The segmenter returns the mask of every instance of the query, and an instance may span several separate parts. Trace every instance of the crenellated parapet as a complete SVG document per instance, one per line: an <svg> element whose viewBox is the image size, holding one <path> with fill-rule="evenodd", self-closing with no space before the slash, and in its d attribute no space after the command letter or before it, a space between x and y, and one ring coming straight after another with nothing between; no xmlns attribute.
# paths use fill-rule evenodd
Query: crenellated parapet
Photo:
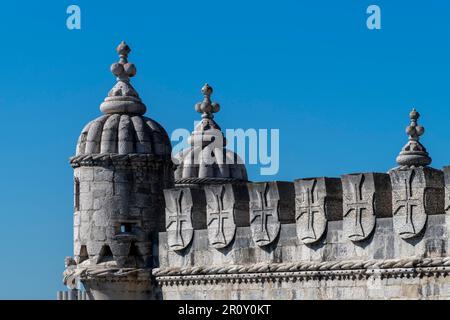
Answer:
<svg viewBox="0 0 450 320"><path fill-rule="evenodd" d="M165 191L166 201L171 207L166 216L169 225L167 233L160 233L159 256L160 266L152 271L159 285L183 286L189 283L203 286L209 283L237 283L275 281L311 280L366 279L376 276L384 278L447 275L450 271L449 221L444 209L448 202L449 168L445 168L447 180L444 187L444 171L428 168L393 170L389 174L375 173L363 173L344 175L339 178L317 178L299 179L294 182L279 182L249 183L245 186L229 184L210 186L203 188L183 188L185 194L196 193L195 199L202 199L202 207L193 208L192 201L180 202L177 208L185 220L177 224L173 221L173 204L180 196L174 189ZM176 234L183 234L189 230L188 244L180 250L171 244ZM447 199L443 198L447 188Z"/></svg>
<svg viewBox="0 0 450 320"><path fill-rule="evenodd" d="M202 188L194 187L175 188L165 190L167 238L168 248L179 256L187 256L192 250L196 250L195 242L200 241L206 245L205 250L209 252L228 248L232 251L244 241L237 231L245 229L245 242L262 251L273 252L277 251L277 247L291 245L310 249L319 260L325 258L325 249L333 243L350 248L364 248L370 246L382 234L397 242L388 245L401 246L402 242L409 243L413 238L415 248L424 238L424 234L436 226L445 224L445 207L448 211L449 167L446 167L446 185L444 185L444 171L430 168L398 169L392 170L389 174L377 173L362 173L343 175L339 178L328 178L324 177L299 179L293 183L276 181L271 182L249 183L245 186L229 184L206 186ZM392 252L392 257L407 258L413 256L408 253ZM342 258L358 258L357 251L348 251ZM414 251L414 255L418 254L423 256L439 254L428 250L421 253ZM203 234L208 236L204 239L198 240ZM442 247L442 253L446 254L446 248ZM323 256L316 256L322 250Z"/></svg>
<svg viewBox="0 0 450 320"><path fill-rule="evenodd" d="M448 275L450 271L450 222L447 214L450 206L450 166L440 170L427 166L431 160L412 129L408 127L409 143L403 149L398 159L400 166L385 173L364 172L347 174L332 178L327 177L303 178L290 182L273 181L242 184L227 183L210 186L193 186L184 188L186 194L195 193L201 207L194 209L191 202L178 201L178 210L183 213L186 222L170 224L170 228L159 236L159 267L153 270L153 276L167 296L173 298L199 297L216 289L218 298L233 298L239 292L241 298L274 298L266 292L280 292L284 298L292 298L292 292L302 295L322 281L332 281L329 285L344 293L345 298L359 298L342 284L343 281L353 281L352 288L365 291L361 297L374 298L373 287L385 292L392 282L399 288L404 280L385 280L390 279L428 279ZM191 228L189 244L180 249L170 246L174 234L183 234L185 228ZM166 202L171 208L166 215L166 223L172 220L176 188L165 192ZM412 124L417 126L418 112L411 112ZM429 280L408 280L419 287ZM191 227L194 221L207 221L195 228ZM398 292L391 297L408 296ZM318 286L314 292L320 292L323 286ZM450 291L439 295L450 297ZM423 133L423 128L416 131Z"/></svg>

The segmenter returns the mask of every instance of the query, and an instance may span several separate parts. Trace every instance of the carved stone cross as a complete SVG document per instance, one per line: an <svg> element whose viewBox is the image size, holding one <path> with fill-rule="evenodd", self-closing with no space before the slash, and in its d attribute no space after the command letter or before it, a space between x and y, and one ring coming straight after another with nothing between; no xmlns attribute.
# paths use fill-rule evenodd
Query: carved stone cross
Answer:
<svg viewBox="0 0 450 320"><path fill-rule="evenodd" d="M267 221L268 217L272 216L273 212L276 208L268 206L267 199L267 192L268 188L267 184L263 192L259 191L257 193L259 200L260 205L260 209L253 209L254 216L251 222L252 222L258 219L260 222L258 230L257 236L260 241L271 241L267 231Z"/></svg>
<svg viewBox="0 0 450 320"><path fill-rule="evenodd" d="M215 222L216 222L214 233L214 237L211 241L213 245L225 245L229 243L230 239L227 239L225 232L225 220L229 220L232 219L233 212L232 208L224 206L224 196L225 190L224 186L220 186L220 193L214 193L212 198L214 199L214 205L212 206L209 205L210 210L208 210L208 226Z"/></svg>
<svg viewBox="0 0 450 320"><path fill-rule="evenodd" d="M191 215L192 209L192 201L184 189L175 189L171 190L165 190L166 206L166 227L168 235L168 243L170 248L174 250L180 250L185 248L191 242L193 232Z"/></svg>
<svg viewBox="0 0 450 320"><path fill-rule="evenodd" d="M275 240L280 230L279 209L280 202L279 193L279 185L275 182L268 183L249 183L248 186L250 198L250 225L254 241L259 246L264 246L269 244ZM294 213L291 217L294 218Z"/></svg>
<svg viewBox="0 0 450 320"><path fill-rule="evenodd" d="M368 179L371 183L374 178L371 174L367 174L368 178L367 179L366 174L358 174L356 175L349 175L343 176L344 196L344 205L343 218L344 230L347 237L353 241L360 241L366 239L372 232L375 226L374 198L375 190L373 185L365 180Z"/></svg>
<svg viewBox="0 0 450 320"><path fill-rule="evenodd" d="M296 218L297 221L307 214L307 221L306 230L305 234L301 235L301 239L305 242L310 242L307 240L317 240L321 235L316 234L315 227L315 219L316 215L322 213L322 204L318 202L318 193L316 189L317 181L315 178L314 180L310 181L304 192L301 193L300 198L295 200L297 200L298 208Z"/></svg>
<svg viewBox="0 0 450 320"><path fill-rule="evenodd" d="M362 224L362 220L363 214L367 209L369 205L369 202L364 200L363 199L360 187L361 183L360 181L360 185L354 184L352 185L354 192L354 198L352 202L347 202L347 210L344 215L346 217L352 214L354 218L354 233L350 235L349 234L350 238L355 237L364 237L365 233Z"/></svg>
<svg viewBox="0 0 450 320"><path fill-rule="evenodd" d="M442 184L442 172L429 168L409 168L405 169L401 168L392 170L389 172L392 181L393 197L393 217L394 229L401 238L406 239L418 236L425 226L428 218L428 214L442 214L442 200L443 188L435 188L434 185ZM441 210L437 204L441 202ZM428 205L426 201L428 195Z"/></svg>
<svg viewBox="0 0 450 320"><path fill-rule="evenodd" d="M236 215L239 219L239 215L243 212L236 209L239 205L235 199L235 192L241 189L231 184L227 184L223 185L209 185L204 187L207 203L206 214L207 212L207 224L209 244L218 250L224 248L230 244L234 238L236 230ZM248 216L249 212L248 207L248 194L245 192L245 203L247 207L246 213L247 217L246 221L248 227Z"/></svg>
<svg viewBox="0 0 450 320"><path fill-rule="evenodd" d="M415 212L415 208L419 207L422 203L421 200L413 196L412 183L414 176L414 170L410 170L407 178L403 179L404 185L404 196L400 198L395 198L394 201L395 202L394 206L396 209L393 215L396 215L403 211L405 216L404 226L405 226L404 230L400 232L400 235L407 234L415 234L418 232L414 225L413 215Z"/></svg>
<svg viewBox="0 0 450 320"><path fill-rule="evenodd" d="M337 178L318 177L320 178L299 179L295 181L295 220L298 238L305 244L311 244L319 241L326 233L328 221L337 221L342 220L343 215L342 200L342 184L341 179Z"/></svg>

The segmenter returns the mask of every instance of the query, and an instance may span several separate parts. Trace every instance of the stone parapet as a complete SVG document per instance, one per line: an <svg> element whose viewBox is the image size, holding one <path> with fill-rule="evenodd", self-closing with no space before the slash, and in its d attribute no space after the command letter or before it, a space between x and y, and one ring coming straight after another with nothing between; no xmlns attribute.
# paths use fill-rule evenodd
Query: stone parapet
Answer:
<svg viewBox="0 0 450 320"><path fill-rule="evenodd" d="M449 221L444 209L444 172L434 169L414 169L418 177L425 171L422 181L428 195L418 205L428 206L432 198L433 210L427 211L427 218L422 231L406 239L397 227L393 208L396 208L399 181L397 171L392 171L388 174L370 173L344 175L340 178L321 178L299 179L295 183L281 182L248 183L246 195L243 190L236 192L237 187L230 184L211 187L196 190L205 194L207 201L206 210L198 210L197 214L206 216L207 223L206 228L193 231L190 246L181 253L168 248L168 232L159 233L159 268L183 268L194 265L199 268L209 267L248 266L259 264L284 263L288 264L305 263L339 263L345 261L373 261L415 259L437 259L449 257ZM448 171L446 167L447 189L449 184ZM359 230L359 237L350 237ZM248 208L243 204L248 200ZM243 221L238 226L236 221Z"/></svg>

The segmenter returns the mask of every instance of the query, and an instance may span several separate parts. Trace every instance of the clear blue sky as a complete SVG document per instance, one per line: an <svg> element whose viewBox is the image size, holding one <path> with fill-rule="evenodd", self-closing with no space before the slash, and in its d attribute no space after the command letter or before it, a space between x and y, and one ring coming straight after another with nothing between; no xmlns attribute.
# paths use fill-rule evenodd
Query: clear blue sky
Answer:
<svg viewBox="0 0 450 320"><path fill-rule="evenodd" d="M450 117L450 2L442 0L414 1L349 0L345 1L234 1L98 1L75 0L71 1L3 1L0 12L1 51L0 109L2 116L0 131L0 209L2 231L0 235L0 299L54 299L57 290L62 290L61 276L64 266L64 257L72 254L72 169L68 163L80 131L86 123L100 114L98 106L114 83L108 67L116 60L115 47L124 38L134 50L129 59L139 67L134 85L149 108L147 115L157 120L170 132L177 128L191 128L198 116L192 106L201 99L199 90L207 80L215 89L214 100L221 102L222 110L216 118L223 128L280 128L281 164L279 175L263 179L292 180L296 178L370 171L385 172L395 165L395 157L406 141L405 129L411 107L416 106L422 115L421 122L427 129L423 142L434 159L433 166L450 165L449 129ZM376 3L382 8L382 30L370 32L366 27L366 7ZM66 7L77 3L82 9L82 31L69 31L66 27ZM260 180L257 166L249 169L250 179Z"/></svg>

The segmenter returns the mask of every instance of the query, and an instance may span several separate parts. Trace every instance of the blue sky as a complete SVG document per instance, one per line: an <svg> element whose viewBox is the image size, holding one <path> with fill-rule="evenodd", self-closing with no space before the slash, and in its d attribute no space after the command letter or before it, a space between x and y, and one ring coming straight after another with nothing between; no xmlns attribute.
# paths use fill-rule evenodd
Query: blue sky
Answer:
<svg viewBox="0 0 450 320"><path fill-rule="evenodd" d="M280 128L280 171L276 177L260 177L257 165L249 167L251 180L287 180L316 176L337 176L347 173L372 171L384 172L395 166L395 158L406 141L405 129L410 109L414 106L420 111L426 131L423 141L433 159L433 166L439 168L450 163L449 133L450 107L449 77L450 73L450 3L442 0L416 1L322 1L235 1L90 1L4 1L0 13L1 51L0 109L2 116L0 131L0 214L2 218L0 237L0 299L55 299L56 291L63 289L61 282L65 256L72 254L72 171L67 159L73 155L78 134L86 123L100 114L99 105L115 81L108 68L116 59L115 48L124 38L133 50L129 60L137 65L138 74L133 83L148 107L147 115L158 121L170 132L177 128L191 129L198 116L192 106L201 99L200 89L206 81L216 89L213 98L223 106L216 119L223 128ZM70 32L66 27L66 8L71 4L80 5L82 12L82 30ZM366 8L371 4L380 5L382 12L382 30L371 31L366 28Z"/></svg>

